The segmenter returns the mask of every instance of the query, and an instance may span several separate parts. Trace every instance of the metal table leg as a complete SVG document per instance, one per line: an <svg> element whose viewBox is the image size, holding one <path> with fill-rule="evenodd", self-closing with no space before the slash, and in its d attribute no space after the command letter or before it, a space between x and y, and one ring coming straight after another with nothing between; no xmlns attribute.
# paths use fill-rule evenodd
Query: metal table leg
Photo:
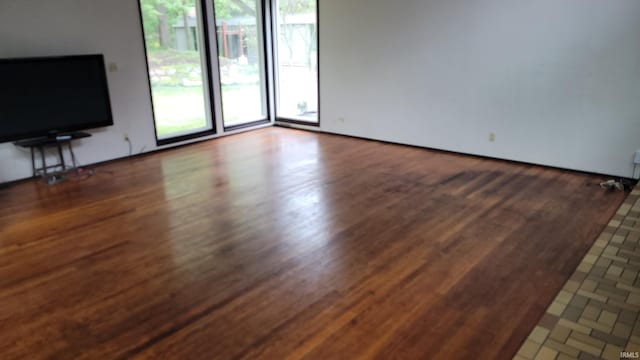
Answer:
<svg viewBox="0 0 640 360"><path fill-rule="evenodd" d="M34 147L31 147L30 149L31 155L32 169L33 177L36 177L37 175L37 170L35 160L35 154Z"/></svg>
<svg viewBox="0 0 640 360"><path fill-rule="evenodd" d="M62 149L62 146L60 142L58 142L57 145L58 153L62 170L60 171L64 172L66 171L66 167Z"/></svg>
<svg viewBox="0 0 640 360"><path fill-rule="evenodd" d="M39 146L38 148L40 152L41 156L43 173L45 178L49 175L48 174L46 162L46 158L44 148L43 146Z"/></svg>

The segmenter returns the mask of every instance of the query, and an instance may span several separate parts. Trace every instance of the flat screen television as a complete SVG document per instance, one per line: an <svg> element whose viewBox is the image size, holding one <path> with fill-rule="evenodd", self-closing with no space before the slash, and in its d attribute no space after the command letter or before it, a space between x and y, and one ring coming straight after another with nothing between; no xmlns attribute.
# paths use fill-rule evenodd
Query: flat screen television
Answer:
<svg viewBox="0 0 640 360"><path fill-rule="evenodd" d="M113 125L113 121L103 55L78 55L70 56L11 59L0 59L0 143L24 139L51 136L83 130Z"/></svg>

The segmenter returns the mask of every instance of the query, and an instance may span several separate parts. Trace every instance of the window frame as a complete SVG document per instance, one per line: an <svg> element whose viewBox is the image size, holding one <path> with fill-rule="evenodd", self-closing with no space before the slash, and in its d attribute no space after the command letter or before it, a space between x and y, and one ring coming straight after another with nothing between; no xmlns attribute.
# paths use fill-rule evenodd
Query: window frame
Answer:
<svg viewBox="0 0 640 360"><path fill-rule="evenodd" d="M144 28L144 21L142 11L142 0L138 0L137 2L145 60L145 66L147 74L149 94L149 98L151 102L151 106L154 134L156 141L156 146L162 146L185 141L193 139L217 134L216 119L216 115L214 110L215 98L213 90L213 81L210 54L210 44L207 8L207 0L194 0L200 6L200 10L198 18L199 24L203 28L198 32L202 32L201 47L199 51L201 56L201 65L204 71L203 79L207 84L203 85L205 104L205 110L210 116L210 128L203 130L194 132L178 133L174 136L163 138L159 138L157 130L155 108L153 101L153 93L151 81L148 52Z"/></svg>
<svg viewBox="0 0 640 360"><path fill-rule="evenodd" d="M261 87L264 92L265 108L265 117L261 119L250 119L246 122L230 125L225 125L224 110L224 105L222 83L222 76L219 59L219 47L217 33L215 6L215 0L211 0L212 10L212 23L214 28L213 32L216 37L216 45L215 52L217 73L218 77L219 103L221 114L221 121L224 132L228 132L251 127L272 123L271 103L272 93L270 89L269 58L268 45L270 42L270 34L267 25L268 21L267 12L267 0L256 0L256 4L260 7L257 12L256 19L258 23L256 26L258 32L262 31L262 46L257 47L262 50L261 62L261 78L262 82Z"/></svg>
<svg viewBox="0 0 640 360"><path fill-rule="evenodd" d="M272 92L274 104L274 121L277 122L317 127L319 128L321 124L321 105L320 82L321 67L320 64L320 25L319 21L320 15L319 6L320 0L316 0L316 55L317 77L317 101L318 105L316 121L307 121L300 117L279 116L279 109L280 96L279 91L279 76L278 43L279 39L278 24L278 12L279 0L271 0L271 14L272 54L272 68L274 83Z"/></svg>

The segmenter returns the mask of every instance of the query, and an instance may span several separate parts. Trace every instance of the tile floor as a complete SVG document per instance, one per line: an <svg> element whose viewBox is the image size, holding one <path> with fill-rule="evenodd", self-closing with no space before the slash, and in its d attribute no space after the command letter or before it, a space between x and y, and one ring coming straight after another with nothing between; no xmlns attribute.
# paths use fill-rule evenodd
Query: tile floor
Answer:
<svg viewBox="0 0 640 360"><path fill-rule="evenodd" d="M521 347L514 359L518 360L531 359L558 359L621 359L621 352L631 352L628 358L637 358L633 352L640 352L640 323L638 317L640 310L640 220L640 183L630 194L581 262L575 272L548 308L542 318Z"/></svg>

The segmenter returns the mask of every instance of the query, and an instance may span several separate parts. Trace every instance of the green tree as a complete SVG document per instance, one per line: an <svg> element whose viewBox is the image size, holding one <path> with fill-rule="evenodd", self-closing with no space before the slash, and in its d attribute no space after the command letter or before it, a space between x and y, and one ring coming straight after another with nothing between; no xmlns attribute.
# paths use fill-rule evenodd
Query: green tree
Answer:
<svg viewBox="0 0 640 360"><path fill-rule="evenodd" d="M180 22L188 26L188 13L195 8L196 0L140 0L143 18L143 22L146 44L151 49L165 49L170 47L171 37L176 35L173 31L173 26ZM230 20L235 17L248 16L255 16L257 0L214 0L215 12L217 22ZM286 26L289 16L295 14L315 13L316 0L279 0L278 3L282 24ZM293 37L297 35L302 37L309 56L313 50L316 36L316 28L314 25L311 35L286 31L281 31L282 40L292 53ZM191 31L184 31L185 41L190 50L194 50L194 41Z"/></svg>
<svg viewBox="0 0 640 360"><path fill-rule="evenodd" d="M235 17L244 16L255 16L256 12L256 0L214 0L215 12L217 20L223 20L221 21L229 20Z"/></svg>
<svg viewBox="0 0 640 360"><path fill-rule="evenodd" d="M173 25L177 24L179 19L183 21L186 27L189 11L195 7L195 0L140 0L141 7L143 18L143 24L147 46L153 49L168 48L170 41L170 29ZM186 42L189 49L193 49L194 42L190 31L185 31Z"/></svg>

